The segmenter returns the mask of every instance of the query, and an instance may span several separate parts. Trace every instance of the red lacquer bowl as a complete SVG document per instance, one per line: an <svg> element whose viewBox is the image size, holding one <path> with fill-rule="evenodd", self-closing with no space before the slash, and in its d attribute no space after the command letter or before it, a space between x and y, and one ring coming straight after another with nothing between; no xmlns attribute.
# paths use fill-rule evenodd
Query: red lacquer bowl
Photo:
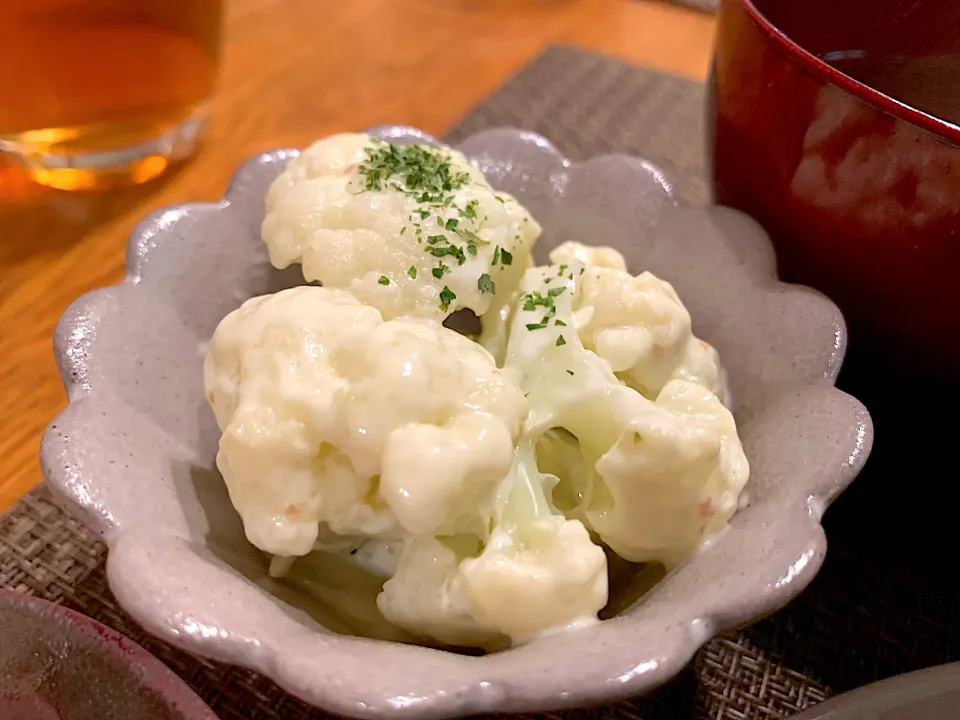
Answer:
<svg viewBox="0 0 960 720"><path fill-rule="evenodd" d="M716 201L751 214L769 231L776 246L781 278L819 288L841 306L851 330L851 349L898 368L960 367L960 127L904 104L845 75L819 58L827 53L850 50L872 56L957 57L960 52L960 2L884 0L725 0L721 6L708 113ZM954 78L955 99L960 93L960 78Z"/></svg>
<svg viewBox="0 0 960 720"><path fill-rule="evenodd" d="M54 604L0 589L0 719L5 720L216 720L215 714L172 672L131 640L87 617Z"/></svg>

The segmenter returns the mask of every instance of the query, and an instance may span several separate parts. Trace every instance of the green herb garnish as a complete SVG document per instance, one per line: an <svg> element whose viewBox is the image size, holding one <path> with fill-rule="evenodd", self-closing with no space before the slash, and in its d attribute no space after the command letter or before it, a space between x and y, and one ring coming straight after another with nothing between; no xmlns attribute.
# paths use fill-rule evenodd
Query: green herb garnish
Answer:
<svg viewBox="0 0 960 720"><path fill-rule="evenodd" d="M458 247L450 245L444 246L439 246L435 245L427 249L428 253L435 257L443 257L450 256L456 258L459 265L463 265L465 261L465 256L463 250Z"/></svg>
<svg viewBox="0 0 960 720"><path fill-rule="evenodd" d="M490 293L495 293L495 284L492 280L489 274L483 273L478 280L478 288L480 292L485 294Z"/></svg>
<svg viewBox="0 0 960 720"><path fill-rule="evenodd" d="M432 269L432 273L433 277L437 279L441 279L445 273L449 272L450 270L448 266L441 262L440 261L438 267Z"/></svg>
<svg viewBox="0 0 960 720"><path fill-rule="evenodd" d="M411 266L408 270L407 275L412 279L416 279L417 277L417 270L415 266Z"/></svg>
<svg viewBox="0 0 960 720"><path fill-rule="evenodd" d="M383 286L389 285L390 281L388 277L381 275L378 280L379 285L385 285Z"/></svg>
<svg viewBox="0 0 960 720"><path fill-rule="evenodd" d="M566 343L565 339L562 335L557 338L557 339L555 346L559 347L565 345Z"/></svg>
<svg viewBox="0 0 960 720"><path fill-rule="evenodd" d="M486 242L475 233L469 230L463 229L462 228L457 230L457 234L461 237L470 242L482 244L486 244Z"/></svg>
<svg viewBox="0 0 960 720"><path fill-rule="evenodd" d="M379 140L374 140L366 149L366 158L357 171L364 182L363 189L367 191L379 191L390 188L417 198L421 202L440 204L454 192L468 184L470 177L467 172L454 172L448 155L443 150L418 146L398 146Z"/></svg>
<svg viewBox="0 0 960 720"><path fill-rule="evenodd" d="M423 241L423 228L420 223L433 215L439 229L455 235L432 234L426 237L426 252L435 257L454 257L460 266L465 263L467 253L476 258L479 244L487 244L475 231L461 226L461 219L477 220L479 201L474 198L463 207L455 207L456 192L470 183L470 173L455 170L448 152L440 149L420 146L397 146L382 140L373 140L366 149L366 157L357 171L363 185L363 191L395 190L429 206L415 210L410 217L419 243ZM444 219L439 212L442 207L453 207L460 217ZM512 256L506 251L498 252L494 265L498 261L505 265L511 264ZM434 277L442 277L444 265L433 271ZM454 235L463 239L465 244L454 243ZM407 230L405 225L401 230L401 234Z"/></svg>
<svg viewBox="0 0 960 720"><path fill-rule="evenodd" d="M574 375L574 371L567 369L569 370L566 370L567 373L572 376Z"/></svg>
<svg viewBox="0 0 960 720"><path fill-rule="evenodd" d="M449 307L452 301L456 299L456 294L450 290L448 286L445 286L440 293L439 298L441 302L440 307L441 311L446 311Z"/></svg>
<svg viewBox="0 0 960 720"><path fill-rule="evenodd" d="M538 307L542 307L548 310L550 315L556 314L555 302L554 298L561 293L554 291L557 290L561 291L565 288L558 288L549 290L546 297L537 291L532 291L522 296L523 303L521 308L525 311L530 312L534 311Z"/></svg>

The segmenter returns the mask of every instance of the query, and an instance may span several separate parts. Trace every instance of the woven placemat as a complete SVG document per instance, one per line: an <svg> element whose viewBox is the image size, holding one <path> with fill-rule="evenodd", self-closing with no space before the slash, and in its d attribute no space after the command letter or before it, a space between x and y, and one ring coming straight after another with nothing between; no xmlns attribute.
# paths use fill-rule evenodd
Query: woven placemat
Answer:
<svg viewBox="0 0 960 720"><path fill-rule="evenodd" d="M598 708L531 717L583 720L778 720L834 694L894 674L960 658L960 588L950 563L937 560L938 551L949 554L953 514L948 503L937 503L942 513L915 528L896 522L897 512L923 489L915 484L907 495L900 488L911 479L899 465L893 474L881 448L899 446L899 438L887 442L881 432L868 469L826 517L830 548L824 568L807 591L784 610L742 632L729 634L708 644L679 677L646 698ZM704 203L708 192L703 173L702 85L571 48L550 48L472 112L448 136L453 142L487 127L509 125L533 129L549 137L573 160L611 151L643 155L663 167L687 202ZM41 486L0 519L0 584L75 608L135 639L183 677L221 717L248 720L329 717L286 694L269 680L249 671L192 657L150 637L117 606L104 580L104 545L52 502L48 491ZM932 540L929 528L944 530Z"/></svg>
<svg viewBox="0 0 960 720"><path fill-rule="evenodd" d="M695 9L703 12L712 13L717 11L719 4L719 0L666 0L671 3Z"/></svg>

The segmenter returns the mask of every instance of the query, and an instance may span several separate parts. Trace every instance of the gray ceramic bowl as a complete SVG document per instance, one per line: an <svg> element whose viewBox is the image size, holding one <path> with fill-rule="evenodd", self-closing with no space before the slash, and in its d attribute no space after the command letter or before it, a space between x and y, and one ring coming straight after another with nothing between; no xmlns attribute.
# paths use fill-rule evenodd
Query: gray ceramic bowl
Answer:
<svg viewBox="0 0 960 720"><path fill-rule="evenodd" d="M306 701L342 714L367 718L440 718L485 711L529 711L597 702L642 693L676 674L716 632L776 610L807 585L823 561L826 540L819 522L826 505L855 477L869 450L873 431L865 408L833 386L846 346L845 326L836 307L817 292L777 282L772 248L759 226L743 215L722 208L682 209L660 170L641 160L613 155L574 165L541 136L512 130L494 130L471 137L460 146L497 187L517 195L546 230L537 250L541 259L562 239L617 246L635 271L648 269L672 282L695 318L695 331L717 347L730 375L737 419L752 470L749 507L736 514L725 534L617 616L587 630L552 636L503 653L476 657L334 634L321 626L322 608L293 587L270 582L264 557L247 543L214 464L219 434L205 402L201 374L202 349L220 319L247 298L301 282L297 267L281 273L271 268L259 236L266 188L296 150L268 152L244 164L220 203L182 205L158 212L142 222L130 239L125 282L90 294L69 307L56 332L55 347L71 404L49 427L42 446L42 464L51 488L106 539L110 585L121 604L151 632L191 652L257 669ZM399 143L438 141L411 128L386 127L371 132Z"/></svg>

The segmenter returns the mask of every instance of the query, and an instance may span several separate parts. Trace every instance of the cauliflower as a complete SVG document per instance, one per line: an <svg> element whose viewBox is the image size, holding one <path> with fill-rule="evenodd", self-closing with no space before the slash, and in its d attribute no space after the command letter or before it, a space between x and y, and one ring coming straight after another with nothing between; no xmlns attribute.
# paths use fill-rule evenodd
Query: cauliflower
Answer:
<svg viewBox="0 0 960 720"><path fill-rule="evenodd" d="M556 493L568 516L580 518L621 557L635 562L658 561L671 566L696 547L704 536L721 528L733 513L749 472L731 414L710 390L682 378L669 381L652 401L620 381L604 359L584 346L574 328L574 305L579 283L590 271L577 261L567 265L528 269L510 335L505 370L528 394L530 410L522 437L536 443L540 466L556 473L562 479Z"/></svg>
<svg viewBox="0 0 960 720"><path fill-rule="evenodd" d="M338 134L316 143L290 162L268 191L262 233L272 264L280 269L301 262L305 279L348 291L358 300L379 310L385 319L408 316L441 320L458 309L469 309L480 317L494 309L493 319L518 285L540 231L539 225L512 196L495 191L459 151L421 146L398 147L362 134Z"/></svg>
<svg viewBox="0 0 960 720"><path fill-rule="evenodd" d="M626 403L620 409L619 415L623 429L615 443L595 464L597 475L602 481L587 513L591 526L619 556L635 562L657 560L668 566L674 565L697 547L703 538L721 530L737 508L739 496L748 478L749 467L738 437L733 417L714 394L700 385L683 380L674 380L667 383L658 395L655 405L644 413Z"/></svg>
<svg viewBox="0 0 960 720"><path fill-rule="evenodd" d="M603 246L591 246L573 241L566 241L555 248L549 255L551 264L571 266L577 264L590 267L607 268L624 271L628 269L624 258L620 252L612 248Z"/></svg>
<svg viewBox="0 0 960 720"><path fill-rule="evenodd" d="M460 572L460 565L465 554L476 554L479 550L479 540L461 537L454 538L455 543L430 536L408 538L399 557L395 574L385 582L377 599L378 609L387 620L417 636L453 646L493 649L509 644L507 638L474 614L468 589Z"/></svg>
<svg viewBox="0 0 960 720"><path fill-rule="evenodd" d="M578 264L586 267L576 294L574 321L584 346L606 360L619 379L653 400L669 380L678 378L702 385L725 401L728 395L725 376L715 349L692 334L690 316L671 285L648 272L633 277L628 272L622 255L612 248L586 246L575 242L566 242L557 247L550 255L551 262L562 267Z"/></svg>
<svg viewBox="0 0 960 720"><path fill-rule="evenodd" d="M532 444L521 440L510 475L502 482L493 531L479 552L461 537L458 548L433 538L415 538L409 541L400 557L395 575L386 582L377 602L384 616L408 631L449 644L493 648L502 645L504 637L514 644L526 642L547 632L597 622L597 613L606 603L608 595L605 553L592 541L586 528L578 520L568 520L553 510L545 495Z"/></svg>
<svg viewBox="0 0 960 720"><path fill-rule="evenodd" d="M505 498L492 534L479 557L462 561L461 568L476 613L516 643L527 641L538 635L559 629L596 623L598 613L607 602L608 590L605 553L594 543L581 521L567 519L552 508L544 491L544 478L538 470L532 442L521 441L514 469L501 488L501 496Z"/></svg>
<svg viewBox="0 0 960 720"><path fill-rule="evenodd" d="M496 368L490 355L479 345L429 319L382 320L380 312L341 290L304 286L249 300L222 321L210 341L204 363L204 384L222 434L217 462L251 543L268 552L286 557L304 555L316 545L322 529L349 536L400 538L413 534L440 534L485 527L499 484L512 465L514 449L527 408L522 392Z"/></svg>

